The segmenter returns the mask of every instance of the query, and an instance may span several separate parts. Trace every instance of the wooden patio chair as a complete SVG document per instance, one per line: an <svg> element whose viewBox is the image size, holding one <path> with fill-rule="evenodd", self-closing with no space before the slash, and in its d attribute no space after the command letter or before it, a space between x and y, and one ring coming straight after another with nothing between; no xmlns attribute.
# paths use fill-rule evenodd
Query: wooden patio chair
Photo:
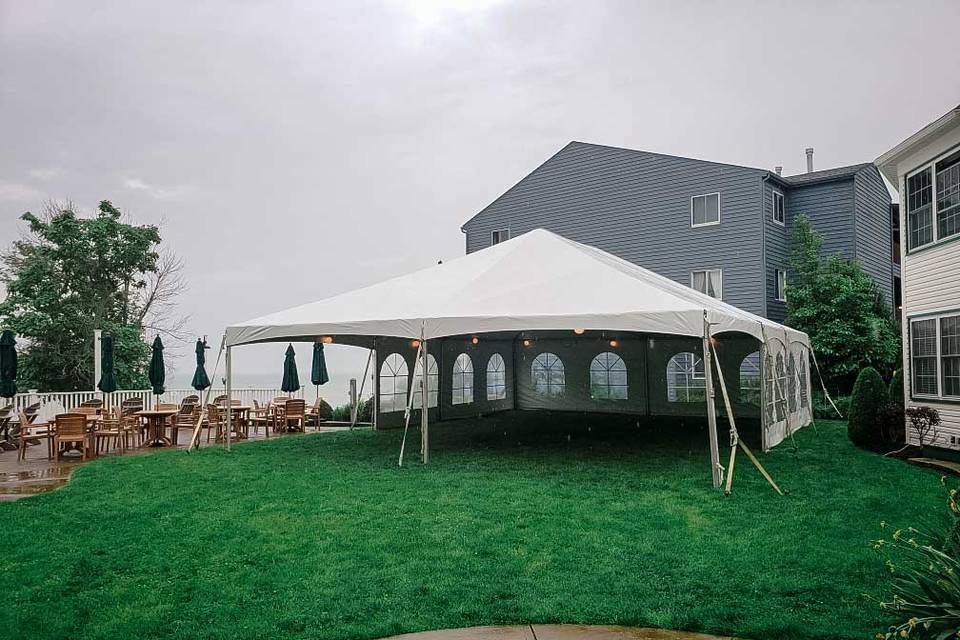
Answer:
<svg viewBox="0 0 960 640"><path fill-rule="evenodd" d="M220 408L215 404L207 404L207 411L206 423L207 433L207 442L210 443L210 432L214 431L214 442L219 442L224 438L225 416Z"/></svg>
<svg viewBox="0 0 960 640"><path fill-rule="evenodd" d="M274 431L279 432L285 429L285 423L284 423L286 403L290 399L286 396L279 396L272 399L269 406L272 425Z"/></svg>
<svg viewBox="0 0 960 640"><path fill-rule="evenodd" d="M227 397L226 395L217 395L213 400L213 404L217 405L221 405L226 401Z"/></svg>
<svg viewBox="0 0 960 640"><path fill-rule="evenodd" d="M132 411L127 411L121 408L119 416L119 424L121 432L122 448L125 451L131 448L131 441L136 448L142 446L144 438L144 422L140 416L135 413L141 409L139 407Z"/></svg>
<svg viewBox="0 0 960 640"><path fill-rule="evenodd" d="M178 443L178 435L180 429L185 429L192 434L200 414L199 405L185 405L175 417L170 428L171 433L170 438L175 447Z"/></svg>
<svg viewBox="0 0 960 640"><path fill-rule="evenodd" d="M306 412L305 401L301 399L290 399L285 404L285 409L284 424L288 431L291 427L305 432L305 416Z"/></svg>
<svg viewBox="0 0 960 640"><path fill-rule="evenodd" d="M82 402L78 407L91 407L101 409L103 406L103 401L100 399L93 399Z"/></svg>
<svg viewBox="0 0 960 640"><path fill-rule="evenodd" d="M321 414L321 408L323 403L323 399L318 397L312 405L306 410L304 422L304 431L307 426L313 426L319 428L320 423L326 419Z"/></svg>
<svg viewBox="0 0 960 640"><path fill-rule="evenodd" d="M53 432L48 424L38 425L33 425L24 411L19 411L18 456L18 461L25 461L26 448L31 444L39 444L46 440L48 452L48 459L53 459Z"/></svg>
<svg viewBox="0 0 960 640"><path fill-rule="evenodd" d="M272 427L272 417L270 413L270 406L261 406L255 398L253 401L253 407L248 417L248 421L253 427L254 434L258 433L259 428L262 424L264 428L266 438L269 438L269 434Z"/></svg>
<svg viewBox="0 0 960 640"><path fill-rule="evenodd" d="M35 402L24 409L23 412L28 419L28 423L33 423L42 405L42 402Z"/></svg>
<svg viewBox="0 0 960 640"><path fill-rule="evenodd" d="M82 451L82 459L86 461L88 453L92 451L91 436L87 429L87 418L84 414L68 413L55 416L56 430L54 436L54 447L56 461L60 460L62 445L68 443L79 443Z"/></svg>
<svg viewBox="0 0 960 640"><path fill-rule="evenodd" d="M109 452L111 441L115 450L125 450L125 436L121 421L120 413L117 408L106 410L101 420L91 434L94 440L94 445L95 453L99 455L101 451L102 444L104 453Z"/></svg>

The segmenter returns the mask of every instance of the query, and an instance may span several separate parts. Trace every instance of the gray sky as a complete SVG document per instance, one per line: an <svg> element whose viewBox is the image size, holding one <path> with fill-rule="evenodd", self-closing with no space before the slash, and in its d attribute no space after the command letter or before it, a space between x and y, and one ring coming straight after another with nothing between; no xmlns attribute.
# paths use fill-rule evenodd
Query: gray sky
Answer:
<svg viewBox="0 0 960 640"><path fill-rule="evenodd" d="M0 242L5 245L17 234L18 215L50 198L71 199L86 211L108 198L140 222L163 223L162 235L187 264L190 285L181 302L195 332L217 341L224 325L313 300L463 254L460 224L572 139L762 167L783 165L787 174L803 171L804 147L815 146L817 169L871 160L960 101L960 51L955 44L960 2L499 2L495 0L380 2L46 2L39 0L0 0ZM235 369L241 377L275 371L278 385L284 344L238 349ZM342 389L366 356L330 350L334 393ZM298 348L301 378L309 378L309 347Z"/></svg>

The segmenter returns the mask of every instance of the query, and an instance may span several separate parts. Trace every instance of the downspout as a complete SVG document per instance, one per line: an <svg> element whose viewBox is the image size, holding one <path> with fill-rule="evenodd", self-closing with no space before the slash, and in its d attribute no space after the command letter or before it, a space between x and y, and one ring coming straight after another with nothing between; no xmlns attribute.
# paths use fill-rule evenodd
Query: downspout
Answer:
<svg viewBox="0 0 960 640"><path fill-rule="evenodd" d="M760 184L760 215L761 239L762 299L762 316L768 319L768 292L767 288L768 284L768 270L766 246L766 228L765 205L765 185L771 176L768 171L761 177Z"/></svg>

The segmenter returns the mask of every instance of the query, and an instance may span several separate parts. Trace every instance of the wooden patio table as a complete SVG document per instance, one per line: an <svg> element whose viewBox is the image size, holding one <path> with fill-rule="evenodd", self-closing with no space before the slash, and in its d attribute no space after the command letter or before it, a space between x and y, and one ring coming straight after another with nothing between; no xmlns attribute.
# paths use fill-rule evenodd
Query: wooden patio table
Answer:
<svg viewBox="0 0 960 640"><path fill-rule="evenodd" d="M247 428L248 422L248 413L254 409L251 405L230 405L231 421L231 437L237 440L248 439L248 432ZM225 404L221 409L225 421L226 415L227 407Z"/></svg>
<svg viewBox="0 0 960 640"><path fill-rule="evenodd" d="M143 446L154 447L170 446L174 443L165 434L165 428L167 420L178 413L179 409L156 409L136 411L135 415L145 418L148 424L148 437Z"/></svg>

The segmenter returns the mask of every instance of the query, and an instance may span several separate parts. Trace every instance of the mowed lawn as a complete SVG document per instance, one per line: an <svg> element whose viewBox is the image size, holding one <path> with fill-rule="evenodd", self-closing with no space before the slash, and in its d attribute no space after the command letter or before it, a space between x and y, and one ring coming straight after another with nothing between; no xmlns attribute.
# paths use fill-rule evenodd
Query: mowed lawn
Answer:
<svg viewBox="0 0 960 640"><path fill-rule="evenodd" d="M23 638L374 638L402 632L497 623L571 623L636 625L723 633L750 638L867 638L890 622L867 596L882 593L886 573L868 543L879 535L881 520L902 526L934 521L946 505L939 475L855 449L847 441L843 422L823 422L761 458L789 496L776 496L743 456L739 456L733 496L726 498L710 488L708 456L702 428L667 422L650 429L618 425L587 415L449 422L434 425L431 464L418 463L419 432L410 431L407 466L397 468L400 433L360 431L292 437L196 452L177 451L100 460L80 468L64 489L0 506L4 544L0 559L0 636Z"/></svg>

